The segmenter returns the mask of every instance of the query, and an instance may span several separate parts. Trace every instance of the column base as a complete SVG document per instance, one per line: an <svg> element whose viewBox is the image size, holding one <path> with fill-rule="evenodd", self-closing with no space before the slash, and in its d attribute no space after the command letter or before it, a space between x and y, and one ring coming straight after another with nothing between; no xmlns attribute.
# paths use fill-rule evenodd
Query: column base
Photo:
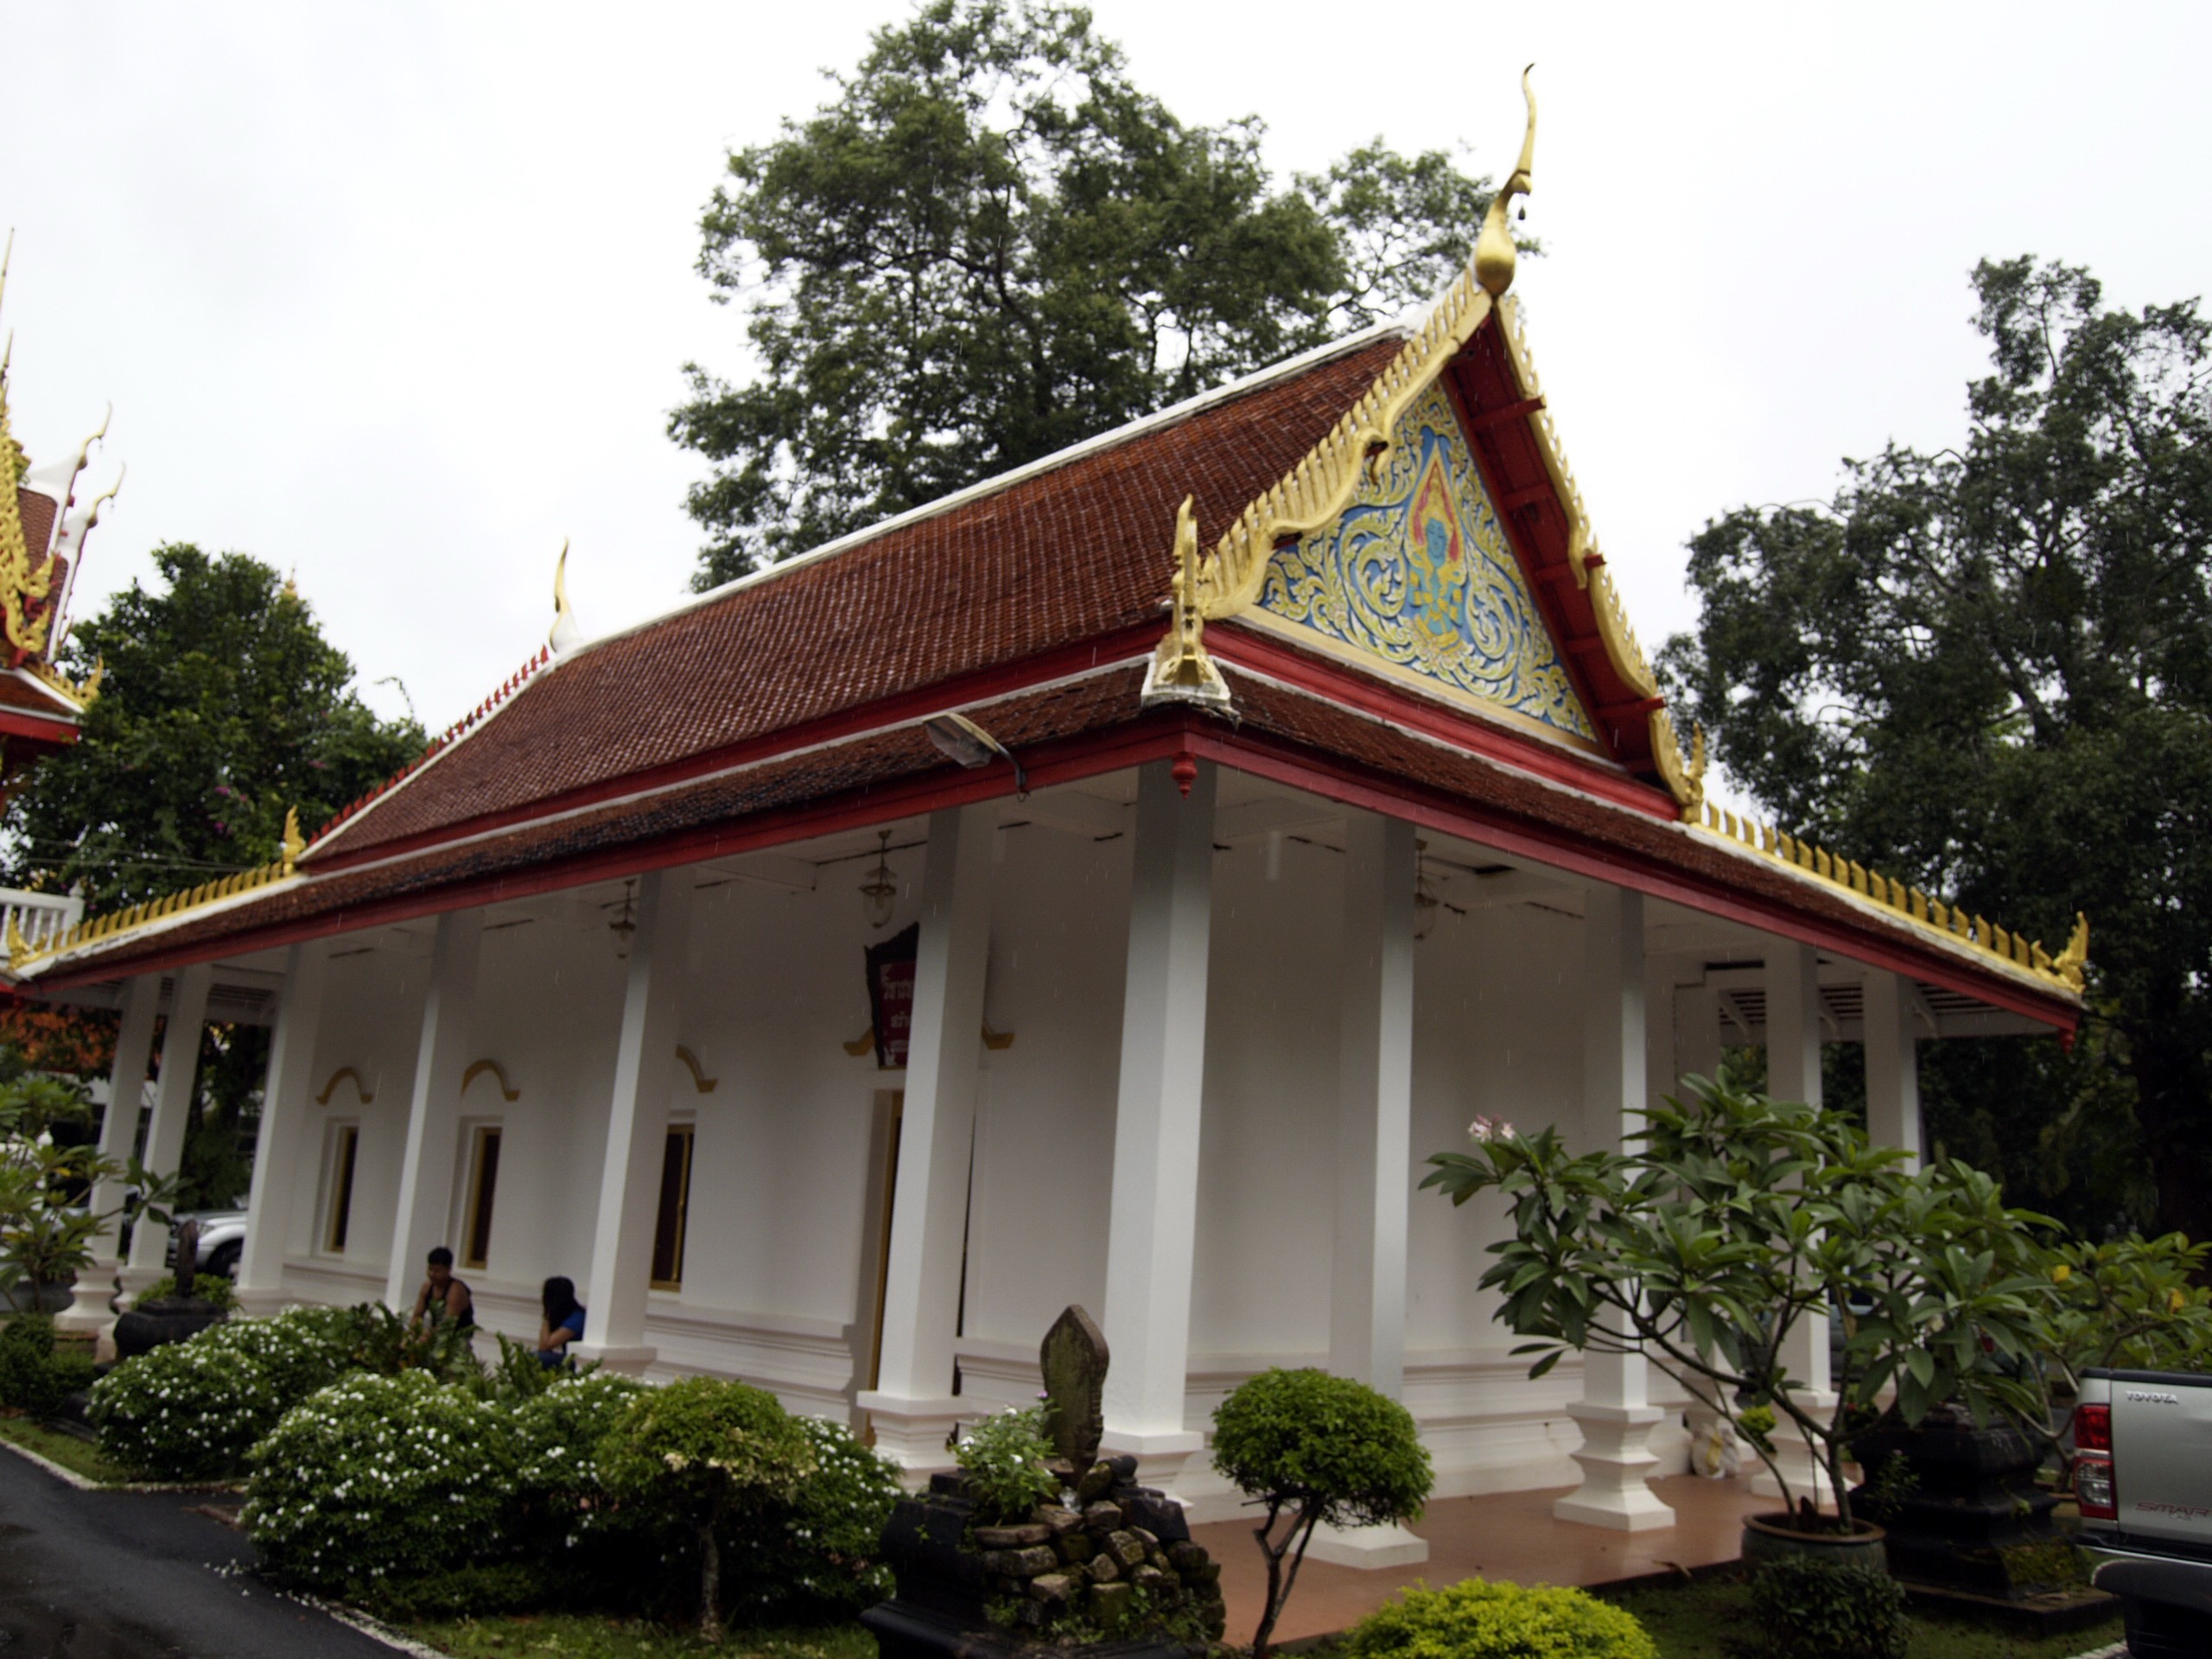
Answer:
<svg viewBox="0 0 2212 1659"><path fill-rule="evenodd" d="M143 1267L125 1264L118 1273L120 1292L114 1303L117 1313L130 1311L142 1297L145 1290L167 1274L168 1270L164 1266Z"/></svg>
<svg viewBox="0 0 2212 1659"><path fill-rule="evenodd" d="M982 1402L964 1401L957 1397L909 1398L869 1390L859 1393L855 1402L874 1432L875 1450L899 1464L912 1486L919 1487L930 1474L956 1467L950 1442L957 1424L976 1420Z"/></svg>
<svg viewBox="0 0 2212 1659"><path fill-rule="evenodd" d="M1318 1526L1306 1552L1307 1559L1361 1569L1390 1569L1418 1565L1429 1560L1429 1542L1396 1522L1387 1524L1344 1529L1327 1525Z"/></svg>
<svg viewBox="0 0 2212 1659"><path fill-rule="evenodd" d="M1785 1420L1774 1431L1775 1461L1789 1482L1788 1497L1791 1500L1809 1496L1817 1505L1833 1504L1836 1495L1823 1464L1802 1435ZM1818 1417L1834 1410L1838 1396L1829 1390L1795 1390L1792 1401ZM1755 1496L1779 1500L1785 1497L1783 1487L1761 1462L1750 1488Z"/></svg>
<svg viewBox="0 0 2212 1659"><path fill-rule="evenodd" d="M1576 1491L1555 1502L1553 1512L1557 1520L1634 1533L1673 1526L1675 1512L1649 1490L1645 1482L1660 1461L1645 1446L1650 1432L1667 1414L1656 1407L1618 1407L1577 1402L1567 1409L1582 1431L1583 1446L1571 1455L1583 1471L1583 1483Z"/></svg>
<svg viewBox="0 0 2212 1659"><path fill-rule="evenodd" d="M597 1362L601 1370L632 1376L641 1376L658 1357L658 1350L651 1346L601 1345L588 1343L573 1344L571 1351L578 1364Z"/></svg>
<svg viewBox="0 0 2212 1659"><path fill-rule="evenodd" d="M248 1317L267 1317L296 1303L299 1299L289 1296L278 1287L239 1287L233 1290L237 1312Z"/></svg>
<svg viewBox="0 0 2212 1659"><path fill-rule="evenodd" d="M1173 1483L1205 1445L1203 1433L1180 1429L1160 1431L1125 1430L1108 1426L1101 1437L1101 1454L1135 1455L1139 1461L1135 1478L1139 1484L1155 1488L1173 1497Z"/></svg>
<svg viewBox="0 0 2212 1659"><path fill-rule="evenodd" d="M111 1306L117 1291L116 1271L112 1264L94 1263L79 1273L73 1289L72 1302L54 1314L54 1325L58 1332L94 1334L111 1322L116 1316Z"/></svg>

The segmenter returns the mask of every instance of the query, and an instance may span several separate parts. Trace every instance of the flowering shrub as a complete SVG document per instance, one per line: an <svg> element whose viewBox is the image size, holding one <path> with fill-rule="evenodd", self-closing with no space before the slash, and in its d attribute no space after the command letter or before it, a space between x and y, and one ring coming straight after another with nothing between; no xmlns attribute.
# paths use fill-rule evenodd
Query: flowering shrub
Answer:
<svg viewBox="0 0 2212 1659"><path fill-rule="evenodd" d="M982 1523L1025 1520L1033 1508L1058 1497L1061 1482L1046 1465L1053 1453L1045 1437L1040 1408L1011 1408L979 1421L968 1430L955 1450L955 1459L966 1478L967 1492L975 1503L976 1521Z"/></svg>
<svg viewBox="0 0 2212 1659"><path fill-rule="evenodd" d="M313 1590L374 1599L386 1580L428 1577L496 1559L509 1548L518 1462L512 1413L415 1370L392 1377L351 1375L295 1407L254 1450L242 1522L270 1569Z"/></svg>
<svg viewBox="0 0 2212 1659"><path fill-rule="evenodd" d="M761 1516L728 1541L731 1603L749 1618L850 1617L892 1594L892 1574L880 1556L882 1531L903 1491L898 1465L868 1448L840 1425L815 1417L797 1420L812 1447L814 1468L789 1506Z"/></svg>
<svg viewBox="0 0 2212 1659"><path fill-rule="evenodd" d="M89 1412L105 1453L133 1472L153 1478L179 1480L226 1478L244 1472L248 1452L289 1408L346 1371L349 1363L348 1317L343 1310L298 1307L264 1319L226 1321L181 1343L164 1345L120 1364L92 1388Z"/></svg>

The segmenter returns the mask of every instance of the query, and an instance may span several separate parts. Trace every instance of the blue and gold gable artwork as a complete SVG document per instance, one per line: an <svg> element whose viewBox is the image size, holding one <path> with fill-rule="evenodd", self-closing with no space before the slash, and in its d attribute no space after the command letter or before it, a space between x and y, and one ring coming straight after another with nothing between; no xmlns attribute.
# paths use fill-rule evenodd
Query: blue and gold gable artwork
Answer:
<svg viewBox="0 0 2212 1659"><path fill-rule="evenodd" d="M1595 745L1599 738L1525 581L1442 385L1434 383L1401 415L1381 477L1366 479L1338 520L1274 551L1258 604L1274 618L1441 687L1496 705L1559 734Z"/></svg>

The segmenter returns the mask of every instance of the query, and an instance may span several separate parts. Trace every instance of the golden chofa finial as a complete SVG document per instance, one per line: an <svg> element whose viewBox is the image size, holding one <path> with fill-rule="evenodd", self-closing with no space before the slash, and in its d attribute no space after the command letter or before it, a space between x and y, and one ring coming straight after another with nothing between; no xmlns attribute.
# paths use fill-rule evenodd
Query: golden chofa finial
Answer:
<svg viewBox="0 0 2212 1659"><path fill-rule="evenodd" d="M1516 252L1507 215L1513 197L1532 192L1531 172L1538 111L1530 81L1533 63L1523 69L1522 85L1527 107L1527 124L1523 143L1516 168L1492 198L1476 245L1474 268L1478 282L1494 299L1503 296L1511 284L1516 272Z"/></svg>
<svg viewBox="0 0 2212 1659"><path fill-rule="evenodd" d="M557 560L554 587L556 616L548 637L548 645L557 656L572 648L581 641L582 636L565 591L565 566L569 547L569 541L565 538Z"/></svg>

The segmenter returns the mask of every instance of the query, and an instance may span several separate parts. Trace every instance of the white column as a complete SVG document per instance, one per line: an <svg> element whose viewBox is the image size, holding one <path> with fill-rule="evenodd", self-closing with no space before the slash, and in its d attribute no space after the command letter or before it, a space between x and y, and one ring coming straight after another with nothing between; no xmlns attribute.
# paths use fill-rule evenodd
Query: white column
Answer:
<svg viewBox="0 0 2212 1659"><path fill-rule="evenodd" d="M1585 982L1583 1143L1591 1149L1623 1150L1628 1135L1640 1128L1648 1082L1642 894L1600 885L1588 890L1584 917ZM1674 1514L1645 1484L1658 1459L1647 1449L1650 1433L1665 1414L1649 1404L1647 1363L1641 1354L1592 1353L1583 1355L1583 1396L1568 1410L1582 1431L1583 1444L1573 1455L1583 1471L1582 1485L1553 1506L1556 1519L1636 1532L1673 1524Z"/></svg>
<svg viewBox="0 0 2212 1659"><path fill-rule="evenodd" d="M1103 1328L1113 1356L1104 1392L1105 1441L1113 1449L1149 1459L1147 1478L1166 1480L1204 1441L1186 1427L1185 1414L1204 1080L1217 767L1202 764L1185 798L1164 760L1146 765L1140 772L1111 1192Z"/></svg>
<svg viewBox="0 0 2212 1659"><path fill-rule="evenodd" d="M481 942L481 910L446 912L437 920L429 982L421 1024L387 1275L386 1302L404 1313L410 1309L425 1273L425 1258L431 1249L451 1243L445 1236L450 1219L458 1141L460 1088L471 1033Z"/></svg>
<svg viewBox="0 0 2212 1659"><path fill-rule="evenodd" d="M1678 1082L1681 1077L1694 1076L1716 1080L1722 1063L1723 1045L1716 987L1701 982L1677 988L1674 999L1675 1051Z"/></svg>
<svg viewBox="0 0 2212 1659"><path fill-rule="evenodd" d="M302 1166L320 1154L310 1136L312 1078L327 979L327 944L319 940L293 944L289 950L281 1000L271 1037L250 1190L246 1236L238 1268L236 1294L241 1310L252 1314L271 1313L283 1303L283 1265L292 1238L294 1202Z"/></svg>
<svg viewBox="0 0 2212 1659"><path fill-rule="evenodd" d="M1891 972L1870 969L1864 983L1864 1056L1867 1092L1869 1137L1875 1145L1899 1147L1906 1154L1905 1169L1917 1170L1922 1161L1923 1136L1916 1059L1916 1013L1910 983Z"/></svg>
<svg viewBox="0 0 2212 1659"><path fill-rule="evenodd" d="M987 804L931 813L923 888L912 1025L886 1280L878 1386L857 1396L875 1429L877 1447L911 1471L950 1465L944 1441L962 1408L950 1394L989 938L991 854L998 807Z"/></svg>
<svg viewBox="0 0 2212 1659"><path fill-rule="evenodd" d="M193 1095L207 1005L212 988L213 964L196 963L176 972L163 1038L155 1103L143 1162L156 1179L175 1175L179 1170ZM163 1273L169 1229L142 1219L134 1228L129 1262L122 1274L124 1291L134 1297Z"/></svg>
<svg viewBox="0 0 2212 1659"><path fill-rule="evenodd" d="M688 960L694 883L689 869L647 873L639 880L637 931L631 942L628 974L588 1280L587 1339L575 1346L576 1356L622 1371L642 1372L657 1353L645 1340L645 1319L656 1214Z"/></svg>
<svg viewBox="0 0 2212 1659"><path fill-rule="evenodd" d="M106 1108L97 1149L100 1157L124 1165L134 1155L161 986L161 975L149 973L130 979L124 988ZM119 1267L119 1219L107 1222L92 1243L92 1260L79 1275L70 1305L55 1315L56 1328L67 1331L97 1331L114 1317L110 1310ZM127 1185L119 1178L95 1182L89 1198L90 1211L96 1215L115 1209L123 1200Z"/></svg>
<svg viewBox="0 0 2212 1659"><path fill-rule="evenodd" d="M1410 1143L1414 948L1413 922L1416 851L1410 823L1357 810L1349 817L1338 957L1344 977L1339 1033L1339 1094L1330 1370L1403 1401L1408 1193L1412 1185ZM1344 1529L1325 1527L1317 1531L1308 1552L1318 1560L1370 1568L1402 1567L1427 1560L1428 1544L1400 1524Z"/></svg>
<svg viewBox="0 0 2212 1659"><path fill-rule="evenodd" d="M1765 963L1768 1095L1777 1101L1805 1103L1816 1108L1822 1104L1821 1007L1817 976L1817 954L1813 946L1777 939L1770 944ZM1802 1405L1819 1414L1832 1408L1827 1320L1816 1309L1802 1317L1784 1343L1781 1358L1789 1373L1800 1385L1793 1391ZM1794 1491L1825 1501L1833 1496L1812 1448L1785 1427L1777 1433L1777 1459L1789 1475ZM1762 1469L1753 1482L1753 1491L1764 1497L1781 1496L1773 1477Z"/></svg>

